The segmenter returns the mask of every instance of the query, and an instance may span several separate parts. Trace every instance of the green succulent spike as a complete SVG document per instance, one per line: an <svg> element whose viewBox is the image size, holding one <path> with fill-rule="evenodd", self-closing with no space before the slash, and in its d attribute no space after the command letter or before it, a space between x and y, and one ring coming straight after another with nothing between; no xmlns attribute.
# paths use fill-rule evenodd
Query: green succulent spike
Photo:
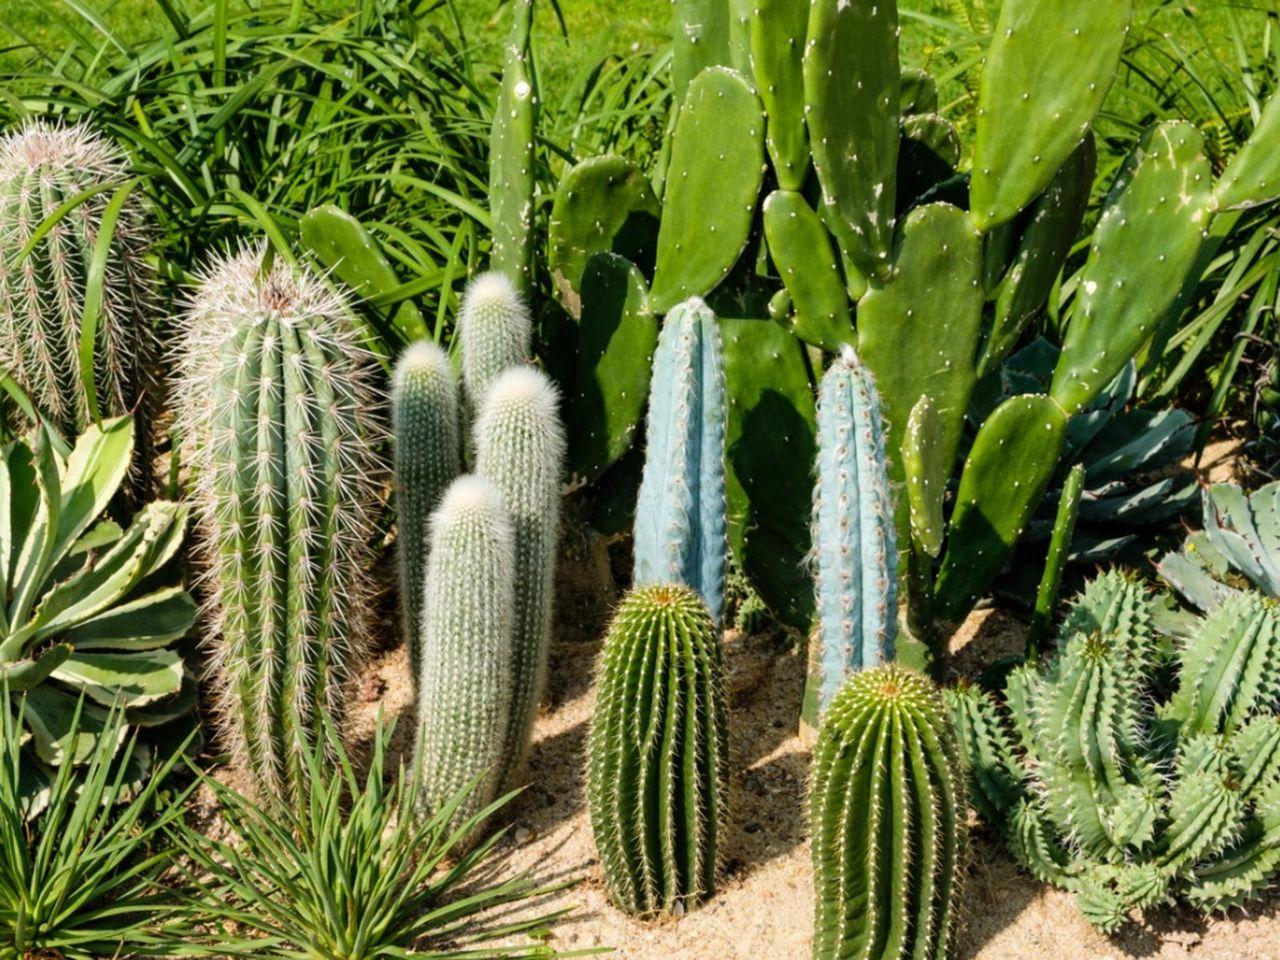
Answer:
<svg viewBox="0 0 1280 960"><path fill-rule="evenodd" d="M1231 160L1219 180L1215 195L1218 207L1225 210L1256 206L1280 197L1280 157L1274 147L1280 132L1280 96L1272 95L1248 141Z"/></svg>
<svg viewBox="0 0 1280 960"><path fill-rule="evenodd" d="M593 255L605 252L617 254L651 272L656 252L657 233L661 208L651 186L641 170L625 158L607 155L586 159L570 169L560 183L554 200L549 227L548 260L557 297L573 317L580 318L582 310L581 298L584 273Z"/></svg>
<svg viewBox="0 0 1280 960"><path fill-rule="evenodd" d="M504 752L496 781L500 785L521 767L545 687L550 637L561 481L566 443L558 412L559 394L543 372L523 365L507 370L492 382L475 425L476 472L491 481L501 494L513 528L514 564L507 575L516 585L511 639L513 679Z"/></svg>
<svg viewBox="0 0 1280 960"><path fill-rule="evenodd" d="M472 415L479 409L488 386L497 376L509 367L527 363L531 355L532 323L527 305L507 275L496 271L480 275L469 284L463 298L458 317L458 336L461 343L463 380L469 408Z"/></svg>
<svg viewBox="0 0 1280 960"><path fill-rule="evenodd" d="M1026 796L1025 777L993 697L976 684L963 683L943 690L942 694L954 725L960 750L970 774L969 802L987 824L1000 828L1004 824L1009 812Z"/></svg>
<svg viewBox="0 0 1280 960"><path fill-rule="evenodd" d="M686 587L657 585L634 590L622 601L606 637L599 670L599 689L588 747L587 796L592 828L611 900L622 909L637 914L682 910L715 891L727 813L728 771L727 717L717 630L702 600Z"/></svg>
<svg viewBox="0 0 1280 960"><path fill-rule="evenodd" d="M221 718L230 748L268 798L297 801L306 796L305 751L317 745L323 723L338 724L347 707L346 684L362 656L370 620L368 565L380 461L373 448L382 435L371 378L376 363L359 347L348 301L319 276L279 261L263 269L264 247L256 246L211 262L186 313L180 372L180 432L190 439L205 557L211 583L209 611Z"/></svg>
<svg viewBox="0 0 1280 960"><path fill-rule="evenodd" d="M694 79L708 68L731 64L729 20L730 6L728 0L673 0L674 14L672 37L672 76L676 103L683 103L687 98L687 92Z"/></svg>
<svg viewBox="0 0 1280 960"><path fill-rule="evenodd" d="M639 267L615 253L599 253L588 259L581 283L581 317L573 395L568 407L569 465L575 478L593 483L631 448L648 394L649 369L658 340L659 323L650 306L647 286Z"/></svg>
<svg viewBox="0 0 1280 960"><path fill-rule="evenodd" d="M790 325L793 332L803 340L833 352L852 341L854 335L848 299L830 237L821 220L800 193L781 190L770 193L763 203L764 228L771 257L781 276L794 310Z"/></svg>
<svg viewBox="0 0 1280 960"><path fill-rule="evenodd" d="M816 909L813 960L871 956L883 960L944 960L954 954L965 836L965 782L954 734L941 698L927 680L895 664L854 674L831 705L820 732L815 754L810 803Z"/></svg>
<svg viewBox="0 0 1280 960"><path fill-rule="evenodd" d="M491 269L505 273L523 297L528 296L532 288L533 223L536 183L536 134L539 100L535 74L530 56L530 35L532 27L534 0L513 0L514 17L510 35L504 47L504 69L491 132L490 175L489 191L493 238Z"/></svg>
<svg viewBox="0 0 1280 960"><path fill-rule="evenodd" d="M402 625L407 643L413 680L416 684L421 662L421 596L429 545L429 521L446 489L461 471L461 449L458 386L447 355L433 341L422 340L405 349L394 371L391 395L392 432L394 440L394 470Z"/></svg>
<svg viewBox="0 0 1280 960"><path fill-rule="evenodd" d="M1027 643L1027 660L1035 660L1044 641L1048 638L1052 623L1052 616L1058 600L1063 573L1069 553L1077 519L1085 477L1085 470L1082 464L1077 464L1070 472L1062 491L1044 568L1037 594L1033 616L1028 630Z"/></svg>
<svg viewBox="0 0 1280 960"><path fill-rule="evenodd" d="M889 273L895 214L895 178L899 145L900 74L898 59L898 20L896 0L851 3L846 0L814 0L810 5L807 43L803 59L805 110L813 159L822 190L824 218L849 260L865 275L883 278Z"/></svg>
<svg viewBox="0 0 1280 960"><path fill-rule="evenodd" d="M479 781L452 813L451 828L463 825L487 807L497 795L508 746L516 668L512 642L515 619L513 580L517 539L499 489L483 477L463 475L450 486L431 521L431 548L423 593L424 647L418 685L419 752L414 771L420 782L419 798L427 815L437 814L471 783Z"/></svg>
<svg viewBox="0 0 1280 960"><path fill-rule="evenodd" d="M652 308L661 315L689 297L708 295L729 273L747 245L764 171L764 118L759 100L743 76L727 68L712 68L698 75L690 86L676 121L663 205L652 294Z"/></svg>
<svg viewBox="0 0 1280 960"><path fill-rule="evenodd" d="M985 233L1013 218L1045 190L1085 135L1101 107L1117 71L1133 9L1131 0L1004 0L988 52L980 88L970 205L974 220ZM1064 70L1044 70L1045 51L1053 50Z"/></svg>
<svg viewBox="0 0 1280 960"><path fill-rule="evenodd" d="M1212 214L1212 174L1203 149L1203 136L1192 126L1179 122L1167 122L1150 130L1099 218L1088 260L1080 276L1079 300L1068 329L1050 393L1067 412L1077 413L1114 380L1137 350L1150 339L1176 298L1199 253Z"/></svg>
<svg viewBox="0 0 1280 960"><path fill-rule="evenodd" d="M128 169L122 152L84 125L60 126L39 119L0 135L0 366L25 391L40 412L63 433L71 435L100 416L133 414L144 399L149 356L153 353L152 321L156 313L153 270L145 262L146 233L140 203L129 191ZM87 294L91 285L96 246L101 235L109 245L93 332L86 331ZM92 338L91 377L83 375L82 350L87 332ZM146 446L150 430L143 428L137 441ZM42 229L57 212L62 214L50 228Z"/></svg>
<svg viewBox="0 0 1280 960"><path fill-rule="evenodd" d="M804 110L803 58L809 13L808 5L790 0L756 0L751 5L749 28L752 70L767 117L766 141L781 190L797 191L802 188L810 166L810 158Z"/></svg>
<svg viewBox="0 0 1280 960"><path fill-rule="evenodd" d="M912 540L930 557L937 557L942 547L945 523L943 509L949 470L942 457L942 427L931 397L925 393L916 403L907 422L902 448L910 515Z"/></svg>
<svg viewBox="0 0 1280 960"><path fill-rule="evenodd" d="M936 588L938 614L952 623L962 620L1003 565L1048 486L1062 448L1067 417L1051 398L1039 395L1011 397L984 422L975 439L963 469Z"/></svg>

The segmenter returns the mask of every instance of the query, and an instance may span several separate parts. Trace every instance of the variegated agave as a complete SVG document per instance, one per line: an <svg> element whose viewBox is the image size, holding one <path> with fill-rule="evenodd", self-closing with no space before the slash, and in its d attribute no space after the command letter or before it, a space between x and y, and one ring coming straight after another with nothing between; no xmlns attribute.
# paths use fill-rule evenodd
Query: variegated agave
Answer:
<svg viewBox="0 0 1280 960"><path fill-rule="evenodd" d="M114 753L127 735L127 726L107 724L109 708L118 704L133 725L155 725L192 709L196 688L173 644L191 628L196 605L168 571L185 533L186 508L164 500L146 505L125 529L103 514L129 469L134 442L132 420L125 416L87 428L71 450L45 428L0 450L0 682L7 687L11 711L16 713L18 697L26 698L22 713L32 795L41 792L49 766L85 763L101 749ZM84 702L78 728L74 721L82 695Z"/></svg>

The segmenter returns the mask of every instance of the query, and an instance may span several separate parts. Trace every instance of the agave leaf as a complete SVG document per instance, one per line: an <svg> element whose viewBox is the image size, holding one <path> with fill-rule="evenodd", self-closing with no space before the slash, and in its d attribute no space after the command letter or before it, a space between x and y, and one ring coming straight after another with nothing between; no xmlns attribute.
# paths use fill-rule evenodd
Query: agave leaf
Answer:
<svg viewBox="0 0 1280 960"><path fill-rule="evenodd" d="M13 561L9 586L13 599L9 612L10 623L23 624L51 565L53 551L57 538L61 505L60 479L56 457L46 432L40 430L32 457L30 481L38 496L22 540L16 543L18 551ZM0 660L11 659L21 654L22 648L13 636L0 646Z"/></svg>
<svg viewBox="0 0 1280 960"><path fill-rule="evenodd" d="M68 760L79 765L104 750L105 755L113 755L125 740L128 729L119 723L112 728L109 711L86 703L81 710L78 730L75 723L79 698L47 684L30 689L25 695L24 721L33 734L33 743L36 754L43 762L56 766Z"/></svg>
<svg viewBox="0 0 1280 960"><path fill-rule="evenodd" d="M58 531L53 550L54 563L62 556L104 510L127 474L135 443L132 417L120 417L86 429L77 442L67 462L61 485L61 499Z"/></svg>
<svg viewBox="0 0 1280 960"><path fill-rule="evenodd" d="M145 727L159 726L194 713L199 702L199 684L195 676L189 671L184 671L180 690L174 695L139 706L130 706L126 712L126 720L131 725Z"/></svg>
<svg viewBox="0 0 1280 960"><path fill-rule="evenodd" d="M0 664L0 681L10 694L21 693L41 683L68 659L74 650L69 644L61 643L42 651L39 656L9 662Z"/></svg>
<svg viewBox="0 0 1280 960"><path fill-rule="evenodd" d="M196 604L181 586L174 586L150 593L122 605L114 607L68 631L66 637L78 651L93 650L140 651L160 648L185 635L193 624L196 614Z"/></svg>
<svg viewBox="0 0 1280 960"><path fill-rule="evenodd" d="M181 658L173 650L149 650L123 653L75 653L53 673L53 678L83 691L93 701L106 706L119 702L128 707L145 705L177 693L182 684L183 666Z"/></svg>

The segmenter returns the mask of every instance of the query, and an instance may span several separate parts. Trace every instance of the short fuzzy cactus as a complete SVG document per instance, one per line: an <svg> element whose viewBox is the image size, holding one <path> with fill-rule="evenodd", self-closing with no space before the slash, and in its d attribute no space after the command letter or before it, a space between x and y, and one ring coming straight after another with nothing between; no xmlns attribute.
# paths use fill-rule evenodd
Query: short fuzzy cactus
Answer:
<svg viewBox="0 0 1280 960"><path fill-rule="evenodd" d="M369 547L373 530L372 497L381 470L374 446L381 434L371 376L374 367L349 323L350 305L318 276L278 260L263 270L264 246L250 246L210 263L185 314L180 357L180 426L190 445L208 574L208 604L219 712L228 743L267 797L296 801L306 796L305 756L317 741L324 716L338 728L348 700L346 688L364 649L370 617Z"/></svg>
<svg viewBox="0 0 1280 960"><path fill-rule="evenodd" d="M887 475L884 426L873 376L849 346L832 363L822 380L818 412L818 451L812 520L818 628L804 719L812 725L823 714L852 672L893 660L896 610L897 558L893 502Z"/></svg>
<svg viewBox="0 0 1280 960"><path fill-rule="evenodd" d="M453 482L431 520L431 544L423 596L423 651L418 685L419 753L415 769L421 780L420 798L427 812L435 814L455 800L460 790L480 778L455 811L450 822L458 827L484 809L496 797L505 756L513 686L513 656L515 535L500 490L488 480L469 473Z"/></svg>
<svg viewBox="0 0 1280 960"><path fill-rule="evenodd" d="M894 663L853 674L829 707L818 738L810 803L816 915L813 960L861 957L879 960L940 960L953 956L966 830L965 783L955 738L941 699L929 680Z"/></svg>
<svg viewBox="0 0 1280 960"><path fill-rule="evenodd" d="M36 119L0 137L0 364L28 394L38 409L64 432L75 433L92 419L89 397L81 377L80 352L85 301L94 249L115 189L129 180L125 157L118 148L83 124L66 126ZM156 314L153 273L144 260L146 237L141 208L136 196L129 196L116 217L102 281L94 349L93 387L101 416L138 414L152 342L151 324ZM92 190L98 191L70 207L38 241L34 234L60 207ZM143 424L138 437L145 444L148 429Z"/></svg>
<svg viewBox="0 0 1280 960"><path fill-rule="evenodd" d="M715 314L698 298L681 303L665 319L653 363L645 465L636 507L634 531L635 581L637 585L684 583L703 597L715 623L720 623L723 614L725 570L727 552L725 482L726 407L723 350Z"/></svg>
<svg viewBox="0 0 1280 960"><path fill-rule="evenodd" d="M531 366L517 366L500 373L487 390L475 427L476 472L487 479L500 491L513 528L515 564L509 575L516 585L512 642L514 679L501 782L521 765L546 683L559 520L560 487L566 443L558 412L559 395L546 375Z"/></svg>
<svg viewBox="0 0 1280 960"><path fill-rule="evenodd" d="M682 585L654 585L636 588L621 603L606 638L600 670L599 689L588 749L588 799L592 828L611 900L621 908L635 914L682 910L715 891L725 822L728 785L727 716L717 629L699 595Z"/></svg>
<svg viewBox="0 0 1280 960"><path fill-rule="evenodd" d="M445 352L433 342L424 340L409 346L400 357L394 371L391 398L392 429L394 440L394 467L402 621L415 683L421 661L421 597L429 543L429 519L444 493L461 470L460 424L457 381Z"/></svg>
<svg viewBox="0 0 1280 960"><path fill-rule="evenodd" d="M458 318L458 334L461 344L463 378L469 411L474 414L478 411L491 381L509 367L527 363L531 354L532 321L527 305L512 281L503 272L493 271L478 276L469 284L463 298Z"/></svg>

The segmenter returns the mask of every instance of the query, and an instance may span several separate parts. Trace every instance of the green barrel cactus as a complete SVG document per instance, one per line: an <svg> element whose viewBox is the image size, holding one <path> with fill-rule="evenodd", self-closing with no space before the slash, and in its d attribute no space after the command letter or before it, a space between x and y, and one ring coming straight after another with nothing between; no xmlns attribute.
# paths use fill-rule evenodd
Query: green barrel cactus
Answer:
<svg viewBox="0 0 1280 960"><path fill-rule="evenodd" d="M593 833L604 871L608 894L616 905L630 913L679 912L715 891L722 846L728 787L727 715L717 628L700 596L682 585L653 585L634 589L620 604L606 638L600 669L598 696L588 746L587 795Z"/></svg>
<svg viewBox="0 0 1280 960"><path fill-rule="evenodd" d="M815 896L814 960L866 957L881 960L943 960L954 955L966 830L965 783L955 736L940 695L927 679L898 665L890 664L853 675L832 703L821 728L815 754L810 806Z"/></svg>
<svg viewBox="0 0 1280 960"><path fill-rule="evenodd" d="M395 499L398 527L398 547L402 625L409 652L412 675L416 679L421 661L421 593L429 544L429 520L445 491L461 470L460 424L457 382L445 352L432 341L422 340L406 349L395 366L391 394L391 409L394 456Z"/></svg>
<svg viewBox="0 0 1280 960"><path fill-rule="evenodd" d="M349 321L350 304L319 276L279 261L263 269L264 247L251 245L210 264L187 310L180 363L180 427L189 440L210 585L208 606L217 682L218 712L230 747L268 798L296 801L306 797L305 755L318 741L324 717L338 727L347 705L346 685L363 653L370 617L369 545L373 535L372 500L381 466L373 445L381 433L371 376L374 368Z"/></svg>
<svg viewBox="0 0 1280 960"><path fill-rule="evenodd" d="M153 272L144 259L146 236L140 202L125 189L130 177L122 151L84 125L64 126L36 119L0 137L0 365L24 390L42 414L69 436L98 417L135 413L145 396L147 361L152 349L151 323L156 314ZM92 378L83 376L81 357L90 289L98 291L92 336ZM100 277L93 276L95 246L109 242ZM36 235L49 218L60 211L62 215L41 236ZM145 443L147 431L142 429L138 440Z"/></svg>
<svg viewBox="0 0 1280 960"><path fill-rule="evenodd" d="M818 409L818 453L812 523L818 627L804 720L814 727L852 673L893 659L897 607L897 555L893 502L887 475L884 429L874 377L848 346L824 375Z"/></svg>
<svg viewBox="0 0 1280 960"><path fill-rule="evenodd" d="M559 394L543 372L528 366L510 368L495 379L486 393L475 427L476 472L491 482L501 494L511 524L514 541L514 565L506 576L516 584L511 642L513 679L504 753L497 783L501 784L521 765L546 683L559 522L559 502L566 443L558 412Z"/></svg>
<svg viewBox="0 0 1280 960"><path fill-rule="evenodd" d="M1038 878L1073 893L1085 918L1110 933L1126 923L1131 911L1183 899L1206 911L1241 905L1261 893L1280 870L1280 717L1275 706L1280 684L1280 614L1274 602L1253 592L1238 592L1202 618L1194 617L1177 641L1161 635L1150 589L1131 575L1115 570L1093 581L1069 609L1058 634L1057 653L1046 666L1025 665L1008 675L1002 712L993 696L970 686L946 693L969 768L976 809L1006 840L1018 861Z"/></svg>
<svg viewBox="0 0 1280 960"><path fill-rule="evenodd" d="M526 363L531 355L532 322L528 308L522 296L505 274L496 271L480 275L469 284L463 298L458 318L458 335L461 346L463 378L469 413L473 415L479 410L486 390L494 378L509 367Z"/></svg>
<svg viewBox="0 0 1280 960"><path fill-rule="evenodd" d="M423 591L423 621L424 643L418 689L419 756L414 770L421 781L419 796L425 812L435 816L456 800L464 786L480 781L453 810L450 821L455 828L469 821L492 802L500 788L499 773L505 762L514 680L513 632L515 611L512 587L516 538L499 488L481 476L463 475L450 486L431 521L431 547Z"/></svg>

